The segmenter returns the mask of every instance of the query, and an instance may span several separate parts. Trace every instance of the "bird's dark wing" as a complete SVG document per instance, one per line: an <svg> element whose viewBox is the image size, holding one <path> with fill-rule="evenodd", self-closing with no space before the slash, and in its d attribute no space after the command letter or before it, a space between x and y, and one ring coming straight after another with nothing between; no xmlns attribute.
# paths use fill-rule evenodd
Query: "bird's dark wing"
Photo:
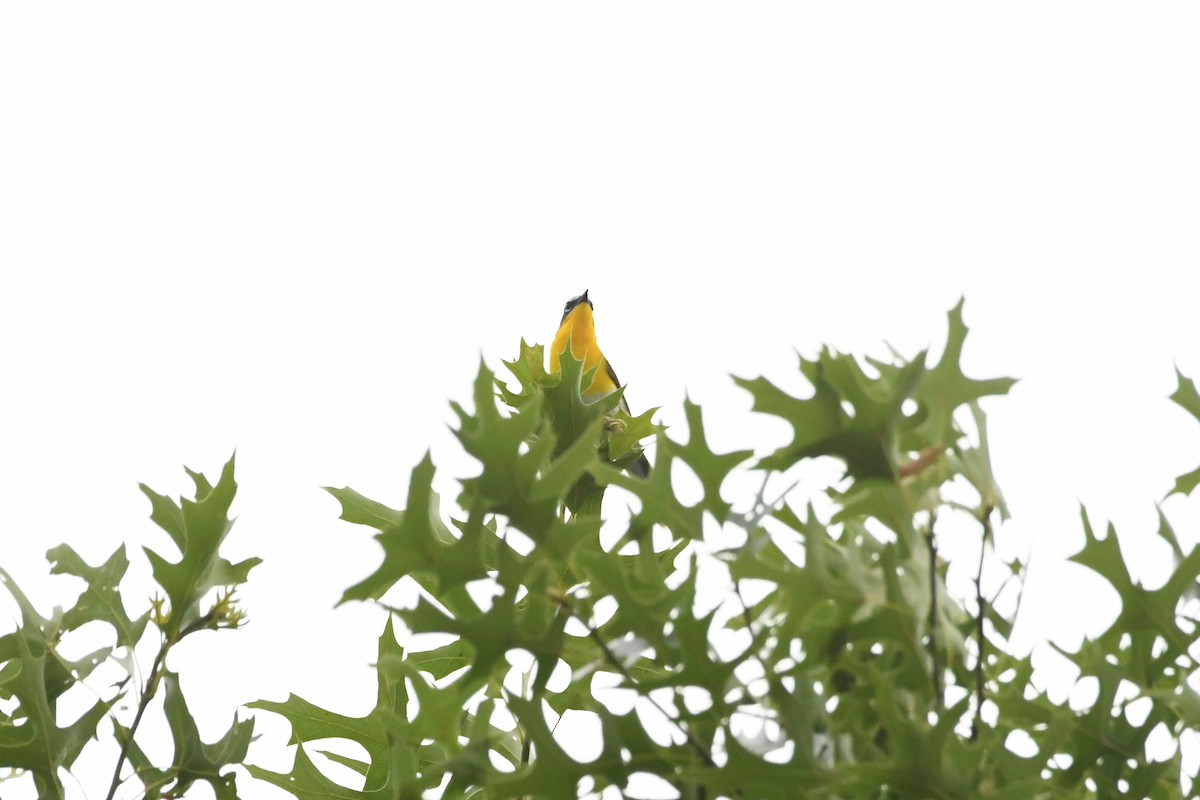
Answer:
<svg viewBox="0 0 1200 800"><path fill-rule="evenodd" d="M621 384L611 364L606 357L605 362L606 373L616 387L621 387ZM620 399L620 409L628 415L633 416L623 393Z"/></svg>
<svg viewBox="0 0 1200 800"><path fill-rule="evenodd" d="M626 467L629 472L637 477L644 478L648 477L650 469L650 465L644 454L641 454L636 461ZM614 370L606 358L605 363L608 376L616 386L620 387L621 384ZM620 399L620 409L628 415L633 416L623 393Z"/></svg>
<svg viewBox="0 0 1200 800"><path fill-rule="evenodd" d="M651 466L643 452L636 461L626 467L629 473L641 478L648 477Z"/></svg>

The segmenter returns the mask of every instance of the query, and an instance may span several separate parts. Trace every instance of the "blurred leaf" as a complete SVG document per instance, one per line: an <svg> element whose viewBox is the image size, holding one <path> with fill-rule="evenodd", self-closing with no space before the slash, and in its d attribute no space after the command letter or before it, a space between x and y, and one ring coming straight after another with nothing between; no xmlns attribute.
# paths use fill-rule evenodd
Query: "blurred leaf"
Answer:
<svg viewBox="0 0 1200 800"><path fill-rule="evenodd" d="M556 517L558 504L585 475L588 465L594 461L605 414L613 408L606 398L593 404L585 403L577 391L581 364L565 357L559 383L551 375L545 386L537 387L512 415L503 415L497 407L493 390L495 378L482 362L475 382L473 415L457 403L451 404L461 423L455 433L466 451L480 462L483 469L478 476L463 480L462 507L505 516L513 526L533 536L548 527Z"/></svg>
<svg viewBox="0 0 1200 800"><path fill-rule="evenodd" d="M365 777L364 789L359 793L338 784L320 773L302 748L298 748L292 770L284 775L249 765L252 774L302 797L420 798L449 774L453 785L472 780L486 762L484 745L497 744L508 735L489 725L486 702L477 715L468 714L463 707L473 691L458 682L440 687L429 682L418 670L438 663L435 657L408 659L396 640L390 619L380 639L377 662L378 698L376 706L366 717L351 717L324 710L293 695L281 704L261 700L250 707L281 714L292 724L291 744L302 744L331 739L343 739L359 743L368 753L367 762L326 754ZM409 687L419 714L409 720ZM471 730L471 739L464 744L460 738L462 730Z"/></svg>
<svg viewBox="0 0 1200 800"><path fill-rule="evenodd" d="M551 379L545 368L544 346L540 345L531 345L521 339L518 357L511 362L507 361L502 362L517 379L521 388L521 392L512 392L504 382L496 381L501 397L506 403L514 408L518 408L536 397L540 391Z"/></svg>
<svg viewBox="0 0 1200 800"><path fill-rule="evenodd" d="M430 672L435 679L443 678L455 671L470 666L473 662L474 649L468 641L460 638L443 646L426 651L409 652L406 659L419 670Z"/></svg>
<svg viewBox="0 0 1200 800"><path fill-rule="evenodd" d="M962 317L963 301L961 300L949 313L949 332L943 353L937 365L929 369L914 397L928 414L921 426L932 446L952 446L958 437L954 432L953 413L957 408L986 396L1006 394L1016 381L1010 378L979 380L969 379L961 371L960 361L963 347L968 331Z"/></svg>
<svg viewBox="0 0 1200 800"><path fill-rule="evenodd" d="M827 796L821 792L828 780L827 773L794 748L791 760L783 763L767 760L743 746L734 735L726 734L727 761L721 766L697 766L687 768L684 773L690 780L721 797L751 797L763 800L789 800L798 796Z"/></svg>
<svg viewBox="0 0 1200 800"><path fill-rule="evenodd" d="M703 502L690 507L681 502L674 490L671 475L671 468L676 455L675 445L668 439L664 438L659 442L655 467L645 479L631 477L610 466L602 464L593 467L592 472L602 486L617 485L634 495L641 501L641 508L634 516L630 524L630 531L651 531L655 525L665 526L677 537L688 539L700 539L703 535L702 514Z"/></svg>
<svg viewBox="0 0 1200 800"><path fill-rule="evenodd" d="M685 397L684 410L690 437L685 445L671 440L671 446L676 456L690 467L700 480L704 491L704 498L700 504L702 509L710 512L718 521L723 522L729 517L730 505L721 496L721 487L730 472L739 464L752 457L753 452L748 450L735 451L719 455L710 448L707 440L700 407Z"/></svg>
<svg viewBox="0 0 1200 800"><path fill-rule="evenodd" d="M1196 549L1179 564L1164 586L1150 592L1135 582L1129 572L1118 543L1115 528L1110 524L1105 538L1099 538L1093 530L1086 512L1080 511L1086 540L1083 549L1069 559L1096 572L1116 590L1120 598L1122 611L1109 630L1125 631L1136 637L1145 637L1144 647L1148 653L1157 635L1167 647L1162 658L1144 667L1156 671L1160 662L1169 662L1186 653L1195 639L1190 623L1187 630L1181 626L1176 614L1176 609L1186 593L1190 591L1200 573L1200 549ZM1151 673L1141 676L1132 674L1130 678L1141 685L1148 685Z"/></svg>
<svg viewBox="0 0 1200 800"><path fill-rule="evenodd" d="M1001 520L1006 520L1009 516L1007 507L993 472L985 415L976 401L969 404L979 441L978 446L959 449L958 453L961 463L960 471L980 495L982 505L985 509L994 508L999 511Z"/></svg>
<svg viewBox="0 0 1200 800"><path fill-rule="evenodd" d="M174 744L174 754L170 768L165 771L175 782L171 789L172 796L180 796L198 781L209 783L217 799L237 797L236 776L232 771L221 773L222 768L242 763L253 736L254 719L239 721L235 718L231 727L218 741L210 744L202 741L194 719L188 708L179 685L178 675L167 671L164 675L165 694L164 709Z"/></svg>
<svg viewBox="0 0 1200 800"><path fill-rule="evenodd" d="M572 759L560 746L547 724L541 708L537 703L517 697L508 697L507 704L532 742L534 755L530 763L511 775L493 774L488 784L490 796L497 798L569 798L577 796L576 786L583 777L595 777L598 786L623 786L629 774L639 769L621 756L621 746L628 744L642 745L636 751L629 747L630 752L645 752L646 740L627 741L622 735L628 729L619 724L616 718L601 709L603 732L601 756L592 763L583 764Z"/></svg>
<svg viewBox="0 0 1200 800"><path fill-rule="evenodd" d="M377 700L375 708L364 717L352 717L325 710L293 694L282 702L261 700L248 704L249 708L267 711L281 715L290 723L292 732L289 744L300 744L332 739L343 739L359 743L367 753L369 766L365 773L366 789L370 791L417 785L416 761L414 756L408 771L396 774L391 756L397 733L389 732L393 721L405 721L408 694L403 677L380 667L377 676ZM321 775L300 746L291 774L284 775L248 765L253 775L293 792L298 797L319 796L300 792L317 793L342 789ZM397 644L390 616L378 643L378 665L384 665L391 659L403 656L403 649ZM414 751L421 740L402 739L407 750ZM333 793L334 797L356 797L369 795Z"/></svg>
<svg viewBox="0 0 1200 800"><path fill-rule="evenodd" d="M911 395L924 371L919 360L902 366L887 380L871 380L854 357L838 354L825 347L815 361L800 358L800 370L814 388L813 398L803 400L787 395L764 378L752 380L734 379L753 395L755 411L781 417L794 427L794 441L763 459L759 468L782 470L802 459L825 455L836 457L845 463L848 476L855 478L894 477L898 455L896 425L903 420L902 404Z"/></svg>
<svg viewBox="0 0 1200 800"><path fill-rule="evenodd" d="M1193 380L1185 377L1176 369L1177 389L1169 398L1200 421L1200 395ZM1174 486L1169 494L1176 494L1189 495L1200 483L1200 466L1194 470L1178 477Z"/></svg>

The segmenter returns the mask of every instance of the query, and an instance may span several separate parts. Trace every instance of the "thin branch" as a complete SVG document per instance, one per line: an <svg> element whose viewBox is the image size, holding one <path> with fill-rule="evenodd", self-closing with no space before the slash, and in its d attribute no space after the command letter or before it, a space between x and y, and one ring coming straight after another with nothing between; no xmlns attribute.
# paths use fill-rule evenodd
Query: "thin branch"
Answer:
<svg viewBox="0 0 1200 800"><path fill-rule="evenodd" d="M798 480L793 482L788 488L782 491L773 502L767 503L766 498L766 490L770 475L766 474L751 509L743 515L731 514L729 521L748 531L758 525L767 515L778 507L798 484Z"/></svg>
<svg viewBox="0 0 1200 800"><path fill-rule="evenodd" d="M216 619L214 612L211 611L197 619L177 634L173 641L165 638L153 662L132 723L122 738L121 750L115 767L106 800L113 800L117 790L122 782L120 777L121 771L126 761L137 730L147 709L159 686L165 669L165 660L171 648L185 637L197 631L211 627Z"/></svg>
<svg viewBox="0 0 1200 800"><path fill-rule="evenodd" d="M984 627L985 610L986 606L982 586L982 578L987 546L992 537L991 515L994 509L990 504L981 509L979 520L983 528L979 561L975 579L977 607L976 626L977 650L977 661L975 666L976 678L976 699L975 718L972 726L971 741L977 740L982 723L982 708L985 697L984 668L986 652L986 643Z"/></svg>
<svg viewBox="0 0 1200 800"><path fill-rule="evenodd" d="M937 511L935 507L930 512L929 525L925 536L928 552L929 585L930 601L928 619L928 648L930 653L934 695L934 709L940 712L943 707L942 679L937 635L938 617L937 547L934 531L937 518Z"/></svg>
<svg viewBox="0 0 1200 800"><path fill-rule="evenodd" d="M944 447L930 447L921 451L916 458L900 466L898 470L898 477L905 478L918 474L930 466L938 459L945 449Z"/></svg>
<svg viewBox="0 0 1200 800"><path fill-rule="evenodd" d="M165 663L166 656L170 648L168 643L164 641L152 664L150 673L140 699L135 717L131 725L122 738L121 749L106 798L112 800L122 781L120 775L123 766L128 757L129 749L134 739L134 735L151 700L156 692L161 679L162 669Z"/></svg>
<svg viewBox="0 0 1200 800"><path fill-rule="evenodd" d="M742 608L742 618L747 630L751 637L751 642L753 643L754 634L753 629L752 619L749 607L744 599L740 589L740 583L734 579L733 584L735 594Z"/></svg>

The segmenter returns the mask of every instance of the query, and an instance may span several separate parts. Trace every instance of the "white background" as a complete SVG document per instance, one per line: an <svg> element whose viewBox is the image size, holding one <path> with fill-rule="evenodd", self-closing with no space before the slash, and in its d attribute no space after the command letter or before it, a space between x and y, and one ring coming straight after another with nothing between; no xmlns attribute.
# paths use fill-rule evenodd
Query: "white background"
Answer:
<svg viewBox="0 0 1200 800"><path fill-rule="evenodd" d="M318 487L345 485L402 506L409 469L432 446L444 494L473 469L450 435L448 399L467 400L480 356L497 370L522 339L548 343L566 298L590 289L600 337L637 410L656 404L662 421L681 427L684 394L702 403L718 447L773 447L780 429L749 417L749 400L726 376L763 374L798 390L794 349L913 354L944 339L946 311L965 296L968 375L1020 377L1009 398L990 402L995 466L1015 518L999 535L1017 553L1033 547L1024 646L1048 636L1070 647L1105 628L1117 605L1085 571L1062 560L1081 545L1078 503L1117 526L1140 575L1161 582L1170 559L1152 535L1156 508L1177 475L1200 464L1200 427L1170 401L1175 369L1200 377L1195 276L1200 257L1200 7L1186 3L861 3L349 4L295 2L220 4L6 4L0 12L0 562L46 611L78 589L67 579L48 579L44 551L65 540L95 564L120 544L164 546L137 482L174 495L189 488L182 464L214 474L236 447L240 488L230 555L265 557L242 594L252 622L243 632L193 636L172 659L208 739L223 731L240 703L296 692L319 704L361 715L374 701L370 662L382 617L369 607L332 607L344 589L374 569L380 553L365 531L337 521L337 504ZM283 770L285 726L263 718L251 760ZM1174 498L1165 503L1186 542L1197 541L1196 502ZM84 763L76 796L103 797L108 777ZM243 778L245 797L280 796ZM6 800L30 788L0 783ZM3 631L14 609L0 600Z"/></svg>

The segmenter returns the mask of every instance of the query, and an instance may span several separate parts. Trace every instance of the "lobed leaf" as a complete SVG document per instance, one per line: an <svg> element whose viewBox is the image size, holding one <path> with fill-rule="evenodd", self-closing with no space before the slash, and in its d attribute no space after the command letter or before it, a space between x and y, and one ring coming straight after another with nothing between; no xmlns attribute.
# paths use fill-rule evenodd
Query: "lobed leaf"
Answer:
<svg viewBox="0 0 1200 800"><path fill-rule="evenodd" d="M164 626L164 636L173 642L183 631L196 624L206 624L199 606L201 601L213 588L238 585L245 582L251 569L262 561L252 557L234 565L220 555L219 549L233 526L228 512L236 494L235 457L231 457L224 467L215 487L189 470L198 488L195 500L182 499L179 503L155 492L143 484L140 488L153 504L151 518L170 536L180 551L180 561L174 562L147 547L143 549L150 561L155 580L163 589L170 602L170 615Z"/></svg>
<svg viewBox="0 0 1200 800"><path fill-rule="evenodd" d="M73 630L89 622L99 620L107 623L115 630L117 646L133 649L140 640L149 620L149 612L145 612L136 618L131 618L126 611L120 592L120 586L129 565L124 546L119 547L105 563L97 567L90 567L69 545L63 544L48 551L46 556L51 565L51 574L69 574L83 579L88 586L62 618L65 629Z"/></svg>

